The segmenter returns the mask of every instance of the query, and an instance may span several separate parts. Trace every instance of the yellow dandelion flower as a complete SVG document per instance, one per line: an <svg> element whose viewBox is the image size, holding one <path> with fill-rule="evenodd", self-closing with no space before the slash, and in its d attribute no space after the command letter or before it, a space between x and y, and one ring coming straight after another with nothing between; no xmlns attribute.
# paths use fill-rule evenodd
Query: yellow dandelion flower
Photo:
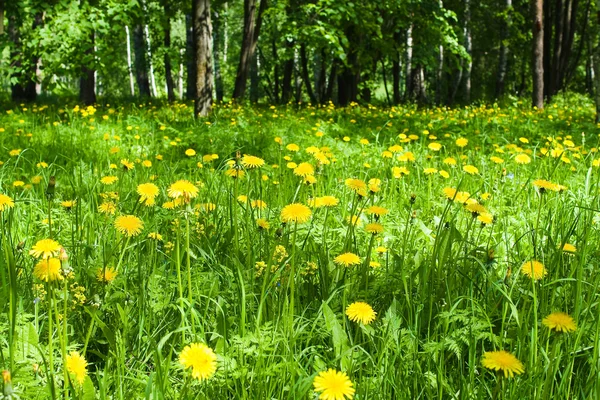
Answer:
<svg viewBox="0 0 600 400"><path fill-rule="evenodd" d="M256 220L256 223L258 227L264 230L268 230L270 228L270 224L267 220L260 218Z"/></svg>
<svg viewBox="0 0 600 400"><path fill-rule="evenodd" d="M50 282L58 280L63 280L61 263L58 258L44 258L37 263L33 271L33 275L38 279L45 282Z"/></svg>
<svg viewBox="0 0 600 400"><path fill-rule="evenodd" d="M105 185L111 185L118 181L118 177L114 176L106 176L101 178L101 183Z"/></svg>
<svg viewBox="0 0 600 400"><path fill-rule="evenodd" d="M542 320L542 324L552 330L559 332L574 332L577 328L576 324L573 318L567 314L563 312L554 312L549 315Z"/></svg>
<svg viewBox="0 0 600 400"><path fill-rule="evenodd" d="M532 261L527 261L522 264L521 268L521 272L525 275L532 279L537 280L541 279L547 275L547 271L543 264L539 261L531 260Z"/></svg>
<svg viewBox="0 0 600 400"><path fill-rule="evenodd" d="M112 267L107 267L105 268L100 268L98 271L96 276L98 281L101 282L109 284L112 283L118 274L116 270Z"/></svg>
<svg viewBox="0 0 600 400"><path fill-rule="evenodd" d="M192 157L196 155L196 151L193 149L190 148L185 151L185 155L189 157Z"/></svg>
<svg viewBox="0 0 600 400"><path fill-rule="evenodd" d="M61 246L59 243L51 239L44 239L37 242L32 248L29 253L31 255L37 258L41 258L45 259L56 256L60 253Z"/></svg>
<svg viewBox="0 0 600 400"><path fill-rule="evenodd" d="M479 171L475 166L471 165L465 165L462 170L471 175L475 175L479 173Z"/></svg>
<svg viewBox="0 0 600 400"><path fill-rule="evenodd" d="M184 348L179 357L179 361L185 369L192 368L192 377L201 381L211 378L215 373L217 369L217 357L211 348L202 343L192 343Z"/></svg>
<svg viewBox="0 0 600 400"><path fill-rule="evenodd" d="M361 259L359 256L355 254L350 252L346 252L346 253L341 254L334 258L334 263L347 267L351 266L358 265L361 263Z"/></svg>
<svg viewBox="0 0 600 400"><path fill-rule="evenodd" d="M365 325L369 325L376 317L376 313L370 305L364 302L355 302L346 307L346 314L351 321L355 322L359 322Z"/></svg>
<svg viewBox="0 0 600 400"><path fill-rule="evenodd" d="M281 211L281 218L282 222L289 223L295 222L296 223L304 223L308 221L311 215L311 211L310 208L303 204L299 203L294 203L284 207Z"/></svg>
<svg viewBox="0 0 600 400"><path fill-rule="evenodd" d="M457 146L462 148L468 145L468 139L464 138L460 137L462 138L458 138L455 143Z"/></svg>
<svg viewBox="0 0 600 400"><path fill-rule="evenodd" d="M13 199L6 195L2 194L0 194L0 212L2 212L10 208L14 208L14 203Z"/></svg>
<svg viewBox="0 0 600 400"><path fill-rule="evenodd" d="M118 231L126 236L131 237L135 236L139 234L143 228L143 221L137 217L133 215L124 215L116 218L114 224L117 230Z"/></svg>
<svg viewBox="0 0 600 400"><path fill-rule="evenodd" d="M254 168L258 168L262 167L265 163L265 161L261 158L254 156L248 155L244 155L241 160L241 164L246 168L250 169Z"/></svg>
<svg viewBox="0 0 600 400"><path fill-rule="evenodd" d="M372 222L374 223L368 223L365 227L365 231L371 234L375 235L383 233L384 229L384 228L381 224L377 222Z"/></svg>
<svg viewBox="0 0 600 400"><path fill-rule="evenodd" d="M325 400L339 400L352 399L354 395L355 391L353 384L346 374L346 373L334 370L335 369L327 369L329 370L320 372L315 378L313 384L315 392L321 392L318 399Z"/></svg>
<svg viewBox="0 0 600 400"><path fill-rule="evenodd" d="M159 188L155 184L151 183L145 183L137 186L137 192L140 197L139 201L143 203L147 206L151 206L155 204L155 198L159 192Z"/></svg>
<svg viewBox="0 0 600 400"><path fill-rule="evenodd" d="M66 358L66 368L71 375L74 376L75 380L80 384L78 385L83 385L84 380L87 375L87 363L84 357L77 352L73 350Z"/></svg>
<svg viewBox="0 0 600 400"><path fill-rule="evenodd" d="M575 246L571 244L567 243L565 243L562 248L562 251L568 253L575 253L577 250Z"/></svg>
<svg viewBox="0 0 600 400"><path fill-rule="evenodd" d="M299 164L295 169L294 167L294 174L301 177L305 177L309 176L314 175L314 167L309 163L304 162Z"/></svg>
<svg viewBox="0 0 600 400"><path fill-rule="evenodd" d="M482 359L482 364L485 368L503 372L505 377L514 377L515 374L522 374L524 371L524 365L512 354L503 350L499 351L484 352Z"/></svg>
<svg viewBox="0 0 600 400"><path fill-rule="evenodd" d="M168 193L169 197L176 199L183 198L185 202L189 202L190 199L197 197L199 190L196 186L187 180L179 180L174 183L168 188Z"/></svg>
<svg viewBox="0 0 600 400"><path fill-rule="evenodd" d="M98 206L98 211L101 213L109 215L114 215L116 211L116 207L115 203L108 201L110 202L104 202Z"/></svg>
<svg viewBox="0 0 600 400"><path fill-rule="evenodd" d="M515 158L515 162L518 164L528 164L531 162L531 158L526 154L525 154L521 153L523 154L518 154Z"/></svg>

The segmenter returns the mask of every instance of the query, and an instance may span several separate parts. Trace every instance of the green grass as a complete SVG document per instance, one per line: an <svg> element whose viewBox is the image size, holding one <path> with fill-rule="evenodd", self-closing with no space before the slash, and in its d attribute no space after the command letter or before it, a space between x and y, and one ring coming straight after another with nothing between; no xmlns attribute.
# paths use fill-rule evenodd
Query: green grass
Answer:
<svg viewBox="0 0 600 400"><path fill-rule="evenodd" d="M11 390L22 399L62 398L99 399L314 399L313 380L318 373L331 368L345 372L356 388L355 399L478 398L482 399L595 398L600 396L599 246L599 171L596 165L599 127L593 124L593 108L589 99L568 97L537 113L521 105L438 109L355 107L345 108L217 106L210 119L194 122L189 104L102 104L88 114L73 110L76 104L15 106L0 114L0 192L14 200L14 207L2 211L0 274L0 369L12 372L2 388L7 399ZM48 237L60 242L69 256L59 272L68 278L46 284L32 274L38 260L28 253L37 241ZM207 344L217 355L217 373L201 383L179 364L180 351L193 342ZM484 351L507 350L523 362L524 372L510 379L481 366ZM281 223L281 209L292 202L311 206L313 199L328 195L340 200L336 207L312 208L307 223ZM169 186L184 178L199 188L198 197L173 209L165 208ZM464 191L494 217L487 226L462 204L445 197L445 187ZM578 328L569 334L551 331L541 320L557 310L573 316ZM368 326L348 319L344 310L356 300L370 304L378 315ZM64 367L65 356L75 350L87 360L87 375L82 386ZM118 215L135 215L143 221L142 233L128 238L117 232L114 222ZM140 204L136 186L152 181L161 190L153 207ZM520 267L529 260L542 261L548 274L538 282L524 275ZM289 168L288 162L313 164L316 182L308 185ZM375 190L357 194L344 183L349 178L381 181ZM367 211L374 204L390 211L378 219L385 231L379 234L366 233L365 226L377 219ZM346 267L333 263L336 256L348 252L360 256L360 264ZM267 162L259 169L241 168L243 154L258 156ZM559 192L538 190L532 183L539 178L567 187ZM114 282L98 281L98 273L112 267L118 272ZM114 202L115 215L99 212L100 204ZM46 194L51 175L57 180L54 195ZM226 173L237 167L246 173L235 180ZM514 157L526 153L532 162L519 165ZM100 182L106 175L119 178L112 186ZM561 250L567 242L577 248L573 254ZM264 200L266 208L252 207L251 200ZM269 221L269 229L259 228L257 219ZM455 145L458 138L469 139L465 148ZM463 171L466 164L479 170L472 175ZM348 223L352 214L360 217L357 226ZM71 209L61 205L66 200L77 200ZM128 171L120 161L131 161L135 167ZM148 237L151 231L162 235L162 241ZM428 148L434 142L442 145L438 152ZM297 144L299 151L288 151L288 144Z"/></svg>

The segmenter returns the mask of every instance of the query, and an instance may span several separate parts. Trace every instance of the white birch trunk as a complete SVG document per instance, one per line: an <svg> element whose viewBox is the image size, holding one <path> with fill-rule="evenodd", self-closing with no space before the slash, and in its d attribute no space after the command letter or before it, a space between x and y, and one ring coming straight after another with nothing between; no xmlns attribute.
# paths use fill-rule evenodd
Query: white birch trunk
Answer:
<svg viewBox="0 0 600 400"><path fill-rule="evenodd" d="M129 27L125 25L126 37L127 59L130 82L131 97L135 95L135 89L133 72L132 67L131 49L130 38L130 34Z"/></svg>

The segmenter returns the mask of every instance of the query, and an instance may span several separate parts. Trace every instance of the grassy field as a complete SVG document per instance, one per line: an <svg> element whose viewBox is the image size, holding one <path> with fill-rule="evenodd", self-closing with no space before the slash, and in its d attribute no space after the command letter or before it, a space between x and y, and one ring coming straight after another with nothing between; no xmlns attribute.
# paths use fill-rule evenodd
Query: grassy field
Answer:
<svg viewBox="0 0 600 400"><path fill-rule="evenodd" d="M190 104L106 104L86 108L70 104L11 106L0 112L0 370L4 370L1 398L152 399L535 399L600 399L600 280L599 127L593 124L593 105L586 98L566 98L539 112L521 104L444 109L283 106L257 108L227 104L217 106L211 118L194 122Z"/></svg>

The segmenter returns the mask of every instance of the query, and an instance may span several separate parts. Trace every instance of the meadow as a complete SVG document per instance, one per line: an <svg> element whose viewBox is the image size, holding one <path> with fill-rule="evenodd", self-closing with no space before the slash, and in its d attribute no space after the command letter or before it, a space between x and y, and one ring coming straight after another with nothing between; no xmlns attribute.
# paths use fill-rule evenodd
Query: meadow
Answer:
<svg viewBox="0 0 600 400"><path fill-rule="evenodd" d="M258 107L228 103L217 105L209 118L193 120L193 105L182 103L114 103L85 107L72 103L5 106L0 113L0 364L3 399L438 399L600 399L600 270L599 137L592 102L584 97L560 97L539 112L516 100L513 104L423 109L412 106L385 108L353 104L349 107L297 105Z"/></svg>

